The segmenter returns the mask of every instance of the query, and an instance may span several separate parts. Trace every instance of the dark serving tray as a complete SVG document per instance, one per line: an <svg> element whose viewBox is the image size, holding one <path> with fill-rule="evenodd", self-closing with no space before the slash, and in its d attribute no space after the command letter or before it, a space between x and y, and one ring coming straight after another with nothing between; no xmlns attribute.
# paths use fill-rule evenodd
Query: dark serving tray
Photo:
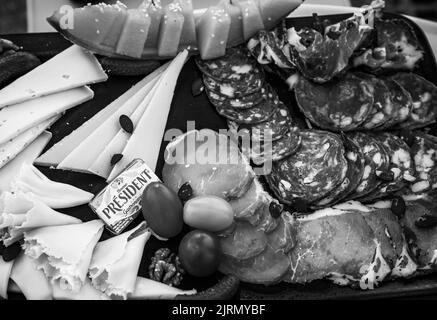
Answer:
<svg viewBox="0 0 437 320"><path fill-rule="evenodd" d="M245 284L241 284L238 298L245 299L333 299L349 298L353 299L401 297L437 294L437 275L408 280L386 283L382 287L372 291L360 291L336 286L326 281L318 281L305 285L291 285L283 283L269 287ZM199 73L191 58L184 68L179 78L167 124L166 129L177 128L186 133L186 122L196 120L196 129L210 128L214 130L227 129L226 121L216 113L205 94L194 97L191 92L192 83L199 77ZM121 77L111 76L107 82L91 86L95 93L94 99L73 110L68 111L50 130L54 135L47 148L49 148L109 104L143 77ZM44 61L70 46L69 42L56 33L40 33L38 34L21 34L0 36L10 40L21 46L27 51L32 52ZM208 298L235 298L237 281L230 281L231 286L221 285L230 279L218 273L213 276L205 279L199 279L187 277L182 284L182 289L189 289L196 288L199 292L212 288L214 293ZM40 167L43 173L53 180L68 183L96 194L105 186L105 180L95 176ZM437 85L437 66L433 53L423 32L417 25L402 16L391 14L385 14L390 18L394 17L406 20L413 26L427 55L416 72ZM147 267L155 250L161 247L167 247L176 250L181 237L164 242L151 238L145 248L139 274L147 277ZM275 77L268 77L277 90L281 99L291 109L295 109L296 103L284 82ZM95 219L96 215L85 205L79 207L63 210L63 212L87 221ZM160 176L164 162L163 154L168 141L162 144L156 173ZM290 19L287 23L303 23L307 25L311 23L310 18L297 18L295 22ZM102 236L102 240L106 239L111 235L106 230ZM335 21L346 16L328 16ZM432 126L431 132L437 132L437 126ZM11 295L11 298L21 298L17 295Z"/></svg>

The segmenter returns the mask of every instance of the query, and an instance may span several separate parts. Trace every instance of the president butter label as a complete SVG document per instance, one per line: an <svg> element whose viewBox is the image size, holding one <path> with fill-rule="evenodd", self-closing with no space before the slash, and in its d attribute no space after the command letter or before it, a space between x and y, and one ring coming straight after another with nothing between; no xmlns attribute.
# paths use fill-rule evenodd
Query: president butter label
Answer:
<svg viewBox="0 0 437 320"><path fill-rule="evenodd" d="M93 211L103 220L110 231L116 234L120 233L137 217L141 210L141 197L146 187L151 183L156 182L160 182L160 180L148 166L141 159L136 159L118 176L103 190L91 201L90 206Z"/></svg>

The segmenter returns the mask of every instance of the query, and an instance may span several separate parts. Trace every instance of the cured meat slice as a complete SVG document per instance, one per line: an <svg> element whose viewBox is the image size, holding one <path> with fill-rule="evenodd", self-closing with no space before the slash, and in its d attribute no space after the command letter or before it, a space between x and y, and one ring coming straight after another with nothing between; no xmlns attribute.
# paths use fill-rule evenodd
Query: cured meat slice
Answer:
<svg viewBox="0 0 437 320"><path fill-rule="evenodd" d="M289 130L283 137L278 140L274 141L256 141L252 140L250 146L245 143L242 144L241 147L243 154L250 158L257 165L261 165L267 162L275 161L279 161L293 154L297 151L301 144L302 140L298 129L295 127Z"/></svg>
<svg viewBox="0 0 437 320"><path fill-rule="evenodd" d="M234 121L238 123L251 124L255 124L266 121L270 118L280 105L281 103L276 93L272 91L269 91L263 95L262 101L258 104L248 109L236 108L220 105L215 105L217 112L224 117L230 120Z"/></svg>
<svg viewBox="0 0 437 320"><path fill-rule="evenodd" d="M414 129L423 127L435 122L437 115L437 86L420 76L413 73L397 73L392 78L402 86L411 95L412 101L412 109L408 118L405 122L401 124L402 128L407 128Z"/></svg>
<svg viewBox="0 0 437 320"><path fill-rule="evenodd" d="M343 137L343 142L345 150L345 156L347 161L348 167L346 177L340 185L332 192L328 196L317 202L311 207L317 208L321 208L336 204L344 199L353 192L355 191L361 181L361 177L363 176L365 161L363 153L360 149L358 145L351 139L345 135Z"/></svg>
<svg viewBox="0 0 437 320"><path fill-rule="evenodd" d="M374 47L366 51L354 60L354 65L364 65L373 70L378 71L385 69L400 70L413 70L423 58L424 54L413 28L405 20L397 19L376 19L375 24L376 34L375 38L376 42Z"/></svg>
<svg viewBox="0 0 437 320"><path fill-rule="evenodd" d="M291 251L296 243L295 237L296 231L294 225L294 219L292 215L284 210L281 215L277 220L277 226L275 230L270 233L266 235L269 243L271 247L275 252L280 252L287 253Z"/></svg>
<svg viewBox="0 0 437 320"><path fill-rule="evenodd" d="M345 151L340 137L334 134L322 131L313 131L305 130L300 132L302 139L301 146L295 154L278 162L274 162L272 168L272 172L266 176L268 183L281 203L292 205L294 201L299 200L311 203L324 197L341 183L346 176L347 170L347 162L345 158Z"/></svg>
<svg viewBox="0 0 437 320"><path fill-rule="evenodd" d="M273 114L271 118L264 122L250 126L241 125L233 121L228 120L228 126L232 131L236 133L240 130L247 133L251 133L251 141L263 141L265 133L268 132L271 137L271 140L274 141L281 139L290 129L293 125L293 120L287 107L281 102L280 105L276 111Z"/></svg>
<svg viewBox="0 0 437 320"><path fill-rule="evenodd" d="M264 87L260 87L258 91L243 96L232 98L228 97L219 93L217 93L208 89L206 91L208 97L211 103L215 106L236 108L237 109L247 109L255 106L261 102L269 89Z"/></svg>
<svg viewBox="0 0 437 320"><path fill-rule="evenodd" d="M364 156L364 167L363 174L357 187L353 193L348 197L351 199L355 199L364 196L377 189L382 181L378 178L383 172L387 172L389 169L389 165L390 159L387 151L372 135L361 132L350 133L349 137L359 146L362 151Z"/></svg>
<svg viewBox="0 0 437 320"><path fill-rule="evenodd" d="M243 82L239 81L217 80L205 74L203 76L203 80L205 88L213 92L218 93L229 98L235 98L240 97L254 93L258 91L264 84L264 77L262 73L256 73L247 79Z"/></svg>
<svg viewBox="0 0 437 320"><path fill-rule="evenodd" d="M247 192L240 198L229 201L229 202L233 209L234 214L234 218L238 221L250 221L253 219L253 215L257 212L258 208L263 204L266 194L260 182L255 178Z"/></svg>
<svg viewBox="0 0 437 320"><path fill-rule="evenodd" d="M204 129L199 131L194 130L176 138L167 145L165 156L165 163L162 174L164 183L175 192L178 192L180 187L189 181L194 196L205 195L214 195L226 199L235 199L244 195L251 185L255 175L247 160L240 152L237 145L226 136L208 129ZM215 143L214 155L213 158L205 158L206 146L210 146L212 142Z"/></svg>
<svg viewBox="0 0 437 320"><path fill-rule="evenodd" d="M351 73L347 73L343 78L322 85L316 84L302 77L300 79L295 89L296 100L300 109L309 120L318 127L328 130L337 131L350 131L358 128L366 119L372 110L373 102L373 94L374 90L371 82L367 80L361 79Z"/></svg>
<svg viewBox="0 0 437 320"><path fill-rule="evenodd" d="M222 259L219 269L222 273L234 275L242 281L250 283L269 285L279 282L289 269L290 265L290 261L288 255L274 250L268 244L265 250L260 254L250 259L239 261L231 259Z"/></svg>
<svg viewBox="0 0 437 320"><path fill-rule="evenodd" d="M415 133L413 144L411 146L411 156L414 161L416 176L415 174L416 179L415 183L411 185L411 191L414 193L422 193L437 188L437 137L422 133Z"/></svg>
<svg viewBox="0 0 437 320"><path fill-rule="evenodd" d="M391 100L391 96L390 91L384 81L373 76L369 74L361 73L356 73L356 75L371 82L373 86L374 90L373 99L374 97L373 105L369 115L361 127L367 130L377 129L386 123L390 120L393 112L393 104Z"/></svg>
<svg viewBox="0 0 437 320"><path fill-rule="evenodd" d="M411 96L397 81L393 81L393 79L387 78L384 81L391 95L392 111L390 117L387 122L382 125L379 129L385 129L390 128L398 124L404 127L404 121L407 120L411 113L413 105L412 101Z"/></svg>
<svg viewBox="0 0 437 320"><path fill-rule="evenodd" d="M415 181L415 172L414 163L411 157L411 151L409 147L401 138L389 133L381 133L373 137L381 142L380 143L388 149L388 153L390 157L389 170L388 172L391 172L393 179L392 181L386 181L381 184L376 191L367 197L368 201L372 201L385 196L388 194L393 193L402 189L409 183ZM363 198L362 201L366 202Z"/></svg>
<svg viewBox="0 0 437 320"><path fill-rule="evenodd" d="M250 82L253 77L257 77L262 73L262 69L257 64L255 60L244 46L240 46L228 49L226 55L217 59L209 60L196 59L196 62L201 72L214 79L228 81L233 81L242 83L246 82Z"/></svg>
<svg viewBox="0 0 437 320"><path fill-rule="evenodd" d="M267 243L266 235L247 222L237 222L234 230L232 234L226 237L220 238L220 242L224 259L246 260L254 257L258 255L266 249Z"/></svg>
<svg viewBox="0 0 437 320"><path fill-rule="evenodd" d="M418 265L418 268L424 271L428 270L429 271L437 267L437 228L436 226L428 228L420 228L416 226L415 222L421 217L425 215L436 217L436 213L435 208L432 210L435 204L412 202L407 204L406 212L401 221L404 230L404 234L406 238L410 251L413 255L413 257Z"/></svg>

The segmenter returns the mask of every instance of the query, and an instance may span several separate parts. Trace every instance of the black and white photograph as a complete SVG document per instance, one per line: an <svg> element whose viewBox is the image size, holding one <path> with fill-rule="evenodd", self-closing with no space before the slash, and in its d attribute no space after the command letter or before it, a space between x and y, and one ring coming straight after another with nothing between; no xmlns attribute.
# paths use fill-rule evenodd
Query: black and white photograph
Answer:
<svg viewBox="0 0 437 320"><path fill-rule="evenodd" d="M44 0L0 0L0 306L32 300L84 301L131 300L169 319L262 318L283 312L303 301L347 300L437 300L437 1L411 0L129 0L114 1Z"/></svg>

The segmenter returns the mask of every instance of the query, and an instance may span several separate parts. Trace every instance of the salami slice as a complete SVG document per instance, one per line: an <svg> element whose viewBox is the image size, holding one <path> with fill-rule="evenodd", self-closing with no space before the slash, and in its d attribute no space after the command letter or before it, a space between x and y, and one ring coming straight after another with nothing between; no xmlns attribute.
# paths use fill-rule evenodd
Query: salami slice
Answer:
<svg viewBox="0 0 437 320"><path fill-rule="evenodd" d="M345 150L345 156L347 161L348 167L346 177L340 185L332 192L326 197L318 201L315 205L311 206L316 209L323 208L334 205L347 198L351 193L355 191L359 184L364 171L365 162L363 153L360 149L358 145L350 138L345 135L343 137L343 142Z"/></svg>
<svg viewBox="0 0 437 320"><path fill-rule="evenodd" d="M220 80L240 82L250 82L250 78L257 77L262 74L262 70L258 65L247 49L243 46L240 46L228 49L226 55L217 59L208 60L196 59L196 62L201 72L214 79Z"/></svg>
<svg viewBox="0 0 437 320"><path fill-rule="evenodd" d="M350 131L358 128L364 122L371 112L373 104L373 93L374 89L372 83L367 80L361 79L351 73L347 73L343 78L322 85L316 84L302 77L299 81L295 89L296 100L300 109L307 118L318 127L328 130L335 131Z"/></svg>
<svg viewBox="0 0 437 320"><path fill-rule="evenodd" d="M251 146L242 144L242 152L251 159L257 165L261 165L268 161L279 161L293 154L297 151L301 144L301 137L297 128L291 128L283 137L278 140L274 141L251 141Z"/></svg>
<svg viewBox="0 0 437 320"><path fill-rule="evenodd" d="M206 91L208 97L211 103L215 106L236 108L239 109L247 109L253 107L261 102L269 89L265 87L261 87L258 91L247 95L236 98L230 98L224 95L215 92L208 89Z"/></svg>
<svg viewBox="0 0 437 320"><path fill-rule="evenodd" d="M415 181L415 172L414 163L411 158L411 151L409 147L401 138L389 133L381 133L374 136L387 150L390 157L389 168L389 172L391 172L393 179L392 181L383 181L377 189L364 198L359 199L363 202L372 202L376 200L387 196L392 193L402 190L406 185Z"/></svg>
<svg viewBox="0 0 437 320"><path fill-rule="evenodd" d="M253 107L246 109L239 109L221 105L215 105L216 109L219 114L228 119L234 121L238 123L249 124L255 124L260 123L266 121L270 118L280 105L280 101L276 93L270 90L264 94L261 102Z"/></svg>
<svg viewBox="0 0 437 320"><path fill-rule="evenodd" d="M378 129L382 129L381 127L391 119L393 112L393 104L391 100L391 94L389 89L383 80L379 79L372 75L363 73L357 73L355 74L361 78L366 79L372 83L374 89L373 100L373 105L370 113L361 127L366 130Z"/></svg>
<svg viewBox="0 0 437 320"><path fill-rule="evenodd" d="M243 126L233 121L228 120L228 126L231 130L236 132L240 130L244 130L248 133L250 132L252 141L263 141L264 139L265 132L269 132L272 142L281 139L290 129L293 125L293 120L287 107L283 103L279 103L281 104L271 117L266 121L254 125L249 127L243 125Z"/></svg>
<svg viewBox="0 0 437 320"><path fill-rule="evenodd" d="M414 161L416 174L416 182L410 186L413 193L422 193L437 188L437 138L423 133L416 133L411 149L411 154Z"/></svg>
<svg viewBox="0 0 437 320"><path fill-rule="evenodd" d="M304 201L308 203L312 203L324 197L341 183L345 179L347 170L347 162L345 158L345 151L340 137L329 132L304 130L300 132L302 139L301 146L295 154L280 161L273 163L272 172L266 177L270 187L281 202L288 205L292 205L296 201Z"/></svg>
<svg viewBox="0 0 437 320"><path fill-rule="evenodd" d="M392 78L408 91L412 99L412 109L408 118L405 122L401 124L401 128L407 128L414 129L423 127L435 122L437 115L437 86L420 76L413 73L397 73Z"/></svg>
<svg viewBox="0 0 437 320"><path fill-rule="evenodd" d="M264 84L264 78L262 73L255 73L254 75L249 77L246 81L237 81L221 80L217 80L205 74L203 76L203 80L205 87L209 90L223 95L229 98L235 98L251 94L258 91Z"/></svg>
<svg viewBox="0 0 437 320"><path fill-rule="evenodd" d="M359 146L362 151L364 158L364 167L363 174L357 187L353 193L347 198L354 199L359 198L367 195L378 188L382 181L378 178L383 172L387 172L389 168L389 156L387 151L372 135L361 132L350 133L349 137Z"/></svg>
<svg viewBox="0 0 437 320"><path fill-rule="evenodd" d="M396 126L394 125L400 124L403 126L404 121L407 120L411 113L413 106L411 96L398 82L386 77L384 81L391 95L392 111L390 117L387 122L382 125L379 129L386 129Z"/></svg>

